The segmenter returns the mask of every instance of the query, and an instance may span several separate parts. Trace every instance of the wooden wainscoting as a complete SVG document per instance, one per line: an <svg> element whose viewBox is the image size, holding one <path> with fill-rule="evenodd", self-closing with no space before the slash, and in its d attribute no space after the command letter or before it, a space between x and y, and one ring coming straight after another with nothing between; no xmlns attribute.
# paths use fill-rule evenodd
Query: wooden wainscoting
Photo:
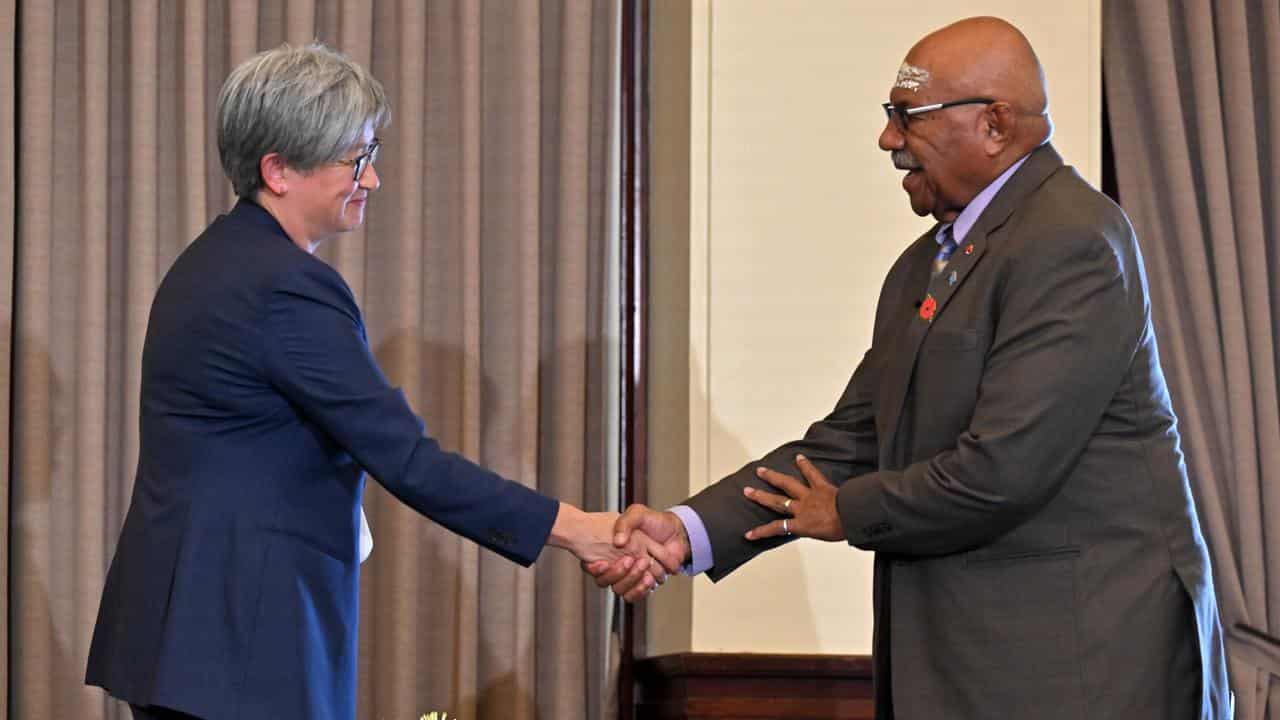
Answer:
<svg viewBox="0 0 1280 720"><path fill-rule="evenodd" d="M871 720L874 716L871 657L858 655L796 655L717 653L683 653L637 660L635 667L637 689L636 720Z"/></svg>

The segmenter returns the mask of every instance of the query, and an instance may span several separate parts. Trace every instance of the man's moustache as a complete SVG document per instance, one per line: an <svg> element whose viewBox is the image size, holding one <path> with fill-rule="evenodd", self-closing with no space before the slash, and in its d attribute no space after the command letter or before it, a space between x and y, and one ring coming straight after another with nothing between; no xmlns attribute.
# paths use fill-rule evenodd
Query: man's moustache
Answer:
<svg viewBox="0 0 1280 720"><path fill-rule="evenodd" d="M922 169L920 165L907 151L893 151L891 154L891 159L895 167L900 170L917 170Z"/></svg>

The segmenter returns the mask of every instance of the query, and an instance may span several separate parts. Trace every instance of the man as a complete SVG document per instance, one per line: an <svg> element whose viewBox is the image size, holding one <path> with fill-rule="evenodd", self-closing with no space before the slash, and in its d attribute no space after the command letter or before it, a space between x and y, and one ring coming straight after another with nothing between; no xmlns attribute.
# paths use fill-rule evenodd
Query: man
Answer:
<svg viewBox="0 0 1280 720"><path fill-rule="evenodd" d="M1197 521L1155 341L1141 256L1125 214L1064 164L1048 141L1052 132L1042 68L1024 35L1003 20L973 17L929 34L910 50L892 88L879 144L899 170L913 210L939 223L909 246L887 275L877 306L872 344L831 414L812 425L803 439L782 446L664 514L635 505L618 521L618 543L640 530L682 554L690 568L718 580L758 554L800 536L843 541L874 552L876 717L909 720L932 718L1224 718L1230 714L1221 636L1207 553ZM598 579L633 601L654 586L640 574L601 562L587 566Z"/></svg>

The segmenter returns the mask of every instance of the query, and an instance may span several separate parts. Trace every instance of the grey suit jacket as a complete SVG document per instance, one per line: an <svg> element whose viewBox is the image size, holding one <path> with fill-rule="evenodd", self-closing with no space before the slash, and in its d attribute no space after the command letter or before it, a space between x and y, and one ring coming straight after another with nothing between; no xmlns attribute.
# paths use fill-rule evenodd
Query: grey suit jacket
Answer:
<svg viewBox="0 0 1280 720"><path fill-rule="evenodd" d="M688 500L707 525L715 563L709 574L715 581L781 540L751 543L742 532L776 516L742 497L743 485L762 486L751 471L760 463L797 476L793 456L804 452L840 487L836 503L850 544L876 553L874 589L877 716L881 718L1126 718L1224 718L1229 702L1220 626L1205 543L1198 524L1152 327L1146 279L1134 233L1123 211L1083 181L1048 144L1034 151L981 215L941 276L929 281L936 228L914 242L891 268L879 298L871 346L831 414L811 426L807 433Z"/></svg>

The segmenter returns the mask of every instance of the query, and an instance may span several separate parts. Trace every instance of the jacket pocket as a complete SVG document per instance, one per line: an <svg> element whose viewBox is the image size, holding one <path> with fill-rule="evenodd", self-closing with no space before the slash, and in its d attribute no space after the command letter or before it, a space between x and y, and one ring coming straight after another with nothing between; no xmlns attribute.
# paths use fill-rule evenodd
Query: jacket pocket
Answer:
<svg viewBox="0 0 1280 720"><path fill-rule="evenodd" d="M965 561L965 566L970 567L996 566L1017 563L1055 560L1078 556L1081 551L1079 547L1074 545L1044 550L1035 550L1000 552L988 555L969 556Z"/></svg>
<svg viewBox="0 0 1280 720"><path fill-rule="evenodd" d="M925 339L925 345L932 349L965 350L972 350L978 347L978 333L976 329L964 329L956 330L952 329L932 328Z"/></svg>
<svg viewBox="0 0 1280 720"><path fill-rule="evenodd" d="M1089 717L1086 705L1079 648L1076 580L1078 547L1063 546L1041 550L1023 547L975 559L957 573L956 582L947 588L955 617L948 621L949 635L940 634L928 651L942 666L962 668L965 688L982 688L974 696L982 709L966 717L1034 718L1038 720L1078 720ZM949 644L945 650L936 645Z"/></svg>

